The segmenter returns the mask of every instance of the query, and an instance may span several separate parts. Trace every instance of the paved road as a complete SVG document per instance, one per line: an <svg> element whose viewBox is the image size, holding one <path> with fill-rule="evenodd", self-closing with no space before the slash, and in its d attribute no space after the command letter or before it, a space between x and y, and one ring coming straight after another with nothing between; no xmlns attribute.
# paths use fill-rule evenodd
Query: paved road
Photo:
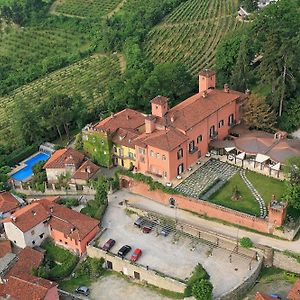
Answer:
<svg viewBox="0 0 300 300"><path fill-rule="evenodd" d="M233 238L242 237L246 236L250 238L255 243L271 247L275 249L283 251L286 250L292 251L300 254L300 240L292 241L287 241L281 240L256 233L251 232L231 226L226 225L216 222L204 219L192 213L178 209L176 209L165 206L141 196L129 193L125 191L119 191L116 193L120 193L119 197L130 200L131 202L135 202L136 207L143 208L151 210L155 212L163 214L170 217L175 218L175 213L178 220L198 226L206 230L215 232L219 234ZM110 196L114 198L114 194Z"/></svg>

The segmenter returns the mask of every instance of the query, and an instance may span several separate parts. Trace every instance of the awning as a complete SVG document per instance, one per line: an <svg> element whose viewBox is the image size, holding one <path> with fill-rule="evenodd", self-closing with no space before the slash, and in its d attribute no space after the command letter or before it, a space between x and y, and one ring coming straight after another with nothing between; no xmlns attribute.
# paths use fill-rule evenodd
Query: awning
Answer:
<svg viewBox="0 0 300 300"><path fill-rule="evenodd" d="M229 153L230 152L236 148L234 147L225 147L225 151Z"/></svg>
<svg viewBox="0 0 300 300"><path fill-rule="evenodd" d="M269 158L270 160L270 157L265 155L261 154L258 153L256 157L256 162L261 163L262 163L268 160Z"/></svg>
<svg viewBox="0 0 300 300"><path fill-rule="evenodd" d="M278 171L280 170L280 163L275 164L277 165L271 166L272 171L273 170Z"/></svg>
<svg viewBox="0 0 300 300"><path fill-rule="evenodd" d="M246 155L246 153L244 152L242 152L236 156L236 159L244 160Z"/></svg>

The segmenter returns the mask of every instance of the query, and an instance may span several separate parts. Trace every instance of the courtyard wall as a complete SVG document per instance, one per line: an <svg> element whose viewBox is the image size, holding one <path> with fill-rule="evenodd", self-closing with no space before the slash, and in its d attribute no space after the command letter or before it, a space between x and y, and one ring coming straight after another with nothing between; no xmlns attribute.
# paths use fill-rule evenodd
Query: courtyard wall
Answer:
<svg viewBox="0 0 300 300"><path fill-rule="evenodd" d="M157 287L168 290L180 293L184 292L186 284L182 282L175 278L172 278L166 275L159 272L138 264L134 264L127 259L123 259L115 255L93 246L89 245L87 248L87 256L98 259L103 258L108 265L108 267L115 271L120 272L136 280L141 283L148 283Z"/></svg>
<svg viewBox="0 0 300 300"><path fill-rule="evenodd" d="M192 198L181 195L175 194L173 195L167 194L160 190L150 190L148 185L140 181L136 181L128 176L122 175L120 179L121 188L124 188L133 193L141 195L167 206L169 206L170 197L176 200L176 207L182 209L188 210L208 217L215 218L264 233L273 233L275 228L275 224L271 224L265 219L263 219L240 212L221 206L205 201Z"/></svg>

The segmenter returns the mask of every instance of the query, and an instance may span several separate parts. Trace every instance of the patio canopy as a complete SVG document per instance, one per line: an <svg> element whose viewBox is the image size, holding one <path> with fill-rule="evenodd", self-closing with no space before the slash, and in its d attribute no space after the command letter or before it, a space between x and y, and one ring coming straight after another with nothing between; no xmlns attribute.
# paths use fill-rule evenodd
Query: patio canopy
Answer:
<svg viewBox="0 0 300 300"><path fill-rule="evenodd" d="M244 160L246 155L246 153L244 152L242 152L236 156L236 159Z"/></svg>
<svg viewBox="0 0 300 300"><path fill-rule="evenodd" d="M256 157L256 162L261 163L262 163L268 160L269 158L270 160L270 157L262 154L258 153Z"/></svg>
<svg viewBox="0 0 300 300"><path fill-rule="evenodd" d="M275 164L277 165L271 166L272 171L273 170L278 171L280 170L280 163Z"/></svg>
<svg viewBox="0 0 300 300"><path fill-rule="evenodd" d="M234 147L225 147L225 151L229 153L230 152L236 148Z"/></svg>

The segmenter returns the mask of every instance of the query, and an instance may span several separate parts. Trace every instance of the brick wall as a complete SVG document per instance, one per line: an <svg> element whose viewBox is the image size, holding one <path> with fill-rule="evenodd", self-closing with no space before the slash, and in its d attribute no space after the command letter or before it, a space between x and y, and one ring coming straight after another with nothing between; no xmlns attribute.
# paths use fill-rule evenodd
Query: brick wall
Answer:
<svg viewBox="0 0 300 300"><path fill-rule="evenodd" d="M274 266L281 269L295 273L300 274L300 263L297 262L297 260L284 254L283 253L278 251L274 251L273 260L273 266Z"/></svg>
<svg viewBox="0 0 300 300"><path fill-rule="evenodd" d="M128 191L144 196L153 200L161 203L165 205L169 205L169 199L173 197L176 201L176 206L181 209L185 209L199 214L229 222L234 224L256 230L265 233L269 233L273 232L274 227L265 220L243 213L208 202L187 197L180 195L173 195L167 194L159 190L150 191L148 185L142 182L136 181L129 177L122 175L120 178L121 186L126 188ZM123 180L127 181L126 184Z"/></svg>

